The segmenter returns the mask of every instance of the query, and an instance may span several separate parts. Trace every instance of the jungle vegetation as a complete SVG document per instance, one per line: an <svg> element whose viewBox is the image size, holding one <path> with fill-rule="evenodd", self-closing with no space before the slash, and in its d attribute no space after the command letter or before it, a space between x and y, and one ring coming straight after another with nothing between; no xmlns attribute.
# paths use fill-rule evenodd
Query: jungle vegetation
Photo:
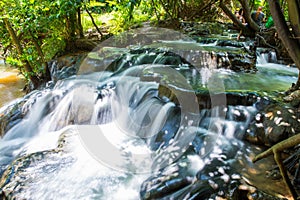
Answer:
<svg viewBox="0 0 300 200"><path fill-rule="evenodd" d="M180 0L93 0L0 0L1 13L0 24L0 51L6 62L14 66L18 67L25 76L32 84L35 89L42 82L49 79L49 69L47 66L48 61L59 55L74 51L76 48L76 40L84 38L87 31L94 28L100 35L100 40L105 38L104 29L107 33L114 34L138 26L143 22L148 21L155 23L166 22L170 22L175 29L181 20L202 22L209 21L233 23L246 34L253 37L261 28L250 18L250 13L259 6L263 6L265 15L273 17L276 29L278 35L296 66L300 69L300 6L298 0ZM236 17L234 12L242 7L244 11L243 15L248 25L243 25ZM293 89L298 89L300 85L300 78L297 83Z"/></svg>

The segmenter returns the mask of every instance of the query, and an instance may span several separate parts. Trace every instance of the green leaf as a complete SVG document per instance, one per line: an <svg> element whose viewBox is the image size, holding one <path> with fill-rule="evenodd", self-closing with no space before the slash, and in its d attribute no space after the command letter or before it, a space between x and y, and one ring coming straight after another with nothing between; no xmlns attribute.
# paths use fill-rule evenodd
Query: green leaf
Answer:
<svg viewBox="0 0 300 200"><path fill-rule="evenodd" d="M110 5L112 6L113 5L117 5L117 2L115 1L107 0L106 2Z"/></svg>
<svg viewBox="0 0 300 200"><path fill-rule="evenodd" d="M94 4L93 2L93 6L105 7L106 5L106 3L99 2L95 2Z"/></svg>
<svg viewBox="0 0 300 200"><path fill-rule="evenodd" d="M33 61L33 59L32 55L29 55L26 57L28 61Z"/></svg>
<svg viewBox="0 0 300 200"><path fill-rule="evenodd" d="M14 57L9 56L6 58L6 62L11 65L16 66L22 66L22 64L21 60L13 58Z"/></svg>
<svg viewBox="0 0 300 200"><path fill-rule="evenodd" d="M49 11L51 9L47 7L46 7L41 10L43 11Z"/></svg>

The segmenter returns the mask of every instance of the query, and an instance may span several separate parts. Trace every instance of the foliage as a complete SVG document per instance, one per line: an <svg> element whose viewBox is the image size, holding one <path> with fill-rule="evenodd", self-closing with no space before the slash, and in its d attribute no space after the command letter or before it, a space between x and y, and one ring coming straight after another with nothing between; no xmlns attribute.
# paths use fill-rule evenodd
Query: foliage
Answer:
<svg viewBox="0 0 300 200"><path fill-rule="evenodd" d="M87 31L94 26L93 25L93 24L91 20L89 15L86 13L82 13L81 17L83 29L85 33ZM108 17L110 17L105 14L102 14L99 16L100 15L94 12L91 12L92 15L97 25L101 26L104 22L104 18L103 20L102 16Z"/></svg>
<svg viewBox="0 0 300 200"><path fill-rule="evenodd" d="M32 69L33 74L41 77L41 76L45 75L45 62L53 58L53 56L65 49L66 41L73 35L70 31L70 21L71 16L76 15L77 10L82 4L81 0L58 0L54 1L48 0L6 0L5 3L1 1L1 11L0 36L2 39L1 45L3 49L6 49L6 56L9 63L14 65L26 62ZM8 29L3 22L4 19L8 19L8 21L16 35L18 41L13 41L13 39L6 29ZM16 46L15 42L19 42L20 44L21 52L16 52ZM21 68L26 77L31 77L26 73L32 73L27 70L27 68Z"/></svg>
<svg viewBox="0 0 300 200"><path fill-rule="evenodd" d="M180 19L191 20L200 19L205 16L206 20L211 20L216 19L216 17L220 16L220 10L217 5L218 0L186 0L182 1L170 0L155 0L157 1L152 0L157 4L162 7L165 12L165 17L171 19Z"/></svg>
<svg viewBox="0 0 300 200"><path fill-rule="evenodd" d="M111 12L111 14L113 17L111 21L109 22L110 30L111 33L116 34L125 30L127 30L131 27L138 27L142 24L141 23L149 20L153 18L153 14L154 10L153 9L153 5L151 0L143 0L145 1L137 0L117 0L118 3L117 3L115 11Z"/></svg>

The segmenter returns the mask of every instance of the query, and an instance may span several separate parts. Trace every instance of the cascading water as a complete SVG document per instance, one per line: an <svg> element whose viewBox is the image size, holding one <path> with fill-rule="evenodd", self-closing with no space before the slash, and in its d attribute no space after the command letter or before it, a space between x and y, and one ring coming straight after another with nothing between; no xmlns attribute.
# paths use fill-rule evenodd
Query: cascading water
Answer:
<svg viewBox="0 0 300 200"><path fill-rule="evenodd" d="M68 79L58 83L53 90L46 91L36 100L26 118L6 133L1 142L1 163L8 165L13 158L20 157L18 167L12 171L23 171L13 175L9 178L16 179L21 178L26 184L26 188L14 190L15 196L36 199L45 196L56 199L64 195L68 200L81 197L88 198L99 195L104 199L111 198L116 199L125 191L132 190L128 197L121 196L127 199L138 198L140 181L145 178L145 174L132 176L132 173L148 173L152 171L151 167L153 162L152 150L146 143L148 138L155 134L162 128L170 110L175 108L175 104L171 102L164 102L158 99L158 84L154 82L144 82L131 74L139 74L148 66L140 66L136 68L132 67L116 77L108 78L106 74L95 74ZM98 151L106 153L99 162L95 161L86 151L80 141L78 133L83 128L82 138L86 136L86 131L96 126L103 135L123 154L115 154L107 149L101 147L104 141L98 140ZM63 190L59 185L63 183L73 187ZM35 176L23 176L23 174L31 174L34 170ZM144 155L141 159L130 155ZM77 127L71 124L86 125L81 127ZM113 194L110 193L117 190L121 191ZM48 185L41 186L41 182ZM107 160L110 156L114 159ZM2 166L3 170L8 166ZM13 191L7 191L7 195ZM79 177L74 177L75 173Z"/></svg>
<svg viewBox="0 0 300 200"><path fill-rule="evenodd" d="M275 182L271 180L269 185L264 182L264 173L270 166L270 160L258 165L252 164L251 159L260 149L244 141L253 136L252 126L257 124L258 113L270 103L269 99L261 97L255 93L247 93L251 90L273 91L269 86L263 86L276 74L277 84L287 86L297 77L296 71L276 66L267 68L263 66L259 68L258 74L245 74L222 69L216 69L215 57L206 57L206 68L195 68L185 59L173 53L163 50L154 50L149 48L134 50L115 49L125 54L113 62L107 62L99 59L107 71L96 70L99 63L88 59L84 62L79 75L60 80L51 88L47 88L32 94L23 106L25 117L8 130L0 142L0 158L2 178L0 184L2 195L18 199L147 199L159 198L181 199L226 197L236 194L236 191L249 191L256 194L251 185L273 194L285 194L285 189L280 181ZM158 46L163 46L183 43L188 48L197 46L201 49L191 53L203 51L203 47L193 42L180 40L158 42ZM247 92L245 99L240 93L226 93L225 90L231 91L238 90ZM113 60L117 56L109 54L108 58ZM190 63L196 63L192 54ZM201 55L207 56L213 55L206 52ZM247 84L254 79L253 84Z"/></svg>
<svg viewBox="0 0 300 200"><path fill-rule="evenodd" d="M258 56L257 63L260 64L275 63L277 63L277 57L276 52L272 51L268 51L270 52L264 52L258 53L258 54L257 58Z"/></svg>
<svg viewBox="0 0 300 200"><path fill-rule="evenodd" d="M141 150L147 151L148 147L136 138L130 141L122 136L121 128L117 126L110 126L112 120L117 113L113 113L111 107L111 99L110 97L113 93L110 88L106 88L98 94L96 85L100 83L84 79L72 79L60 84L54 91L43 95L33 106L30 115L34 116L35 120L29 115L27 124L19 124L13 129L7 133L1 142L2 144L10 142L10 146L14 146L19 152L11 149L7 149L1 144L1 158L9 153L13 154L12 157L26 155L33 161L27 166L23 163L18 167L25 168L23 174L30 174L34 172L35 176L23 177L27 183L25 189L15 190L16 196L32 199L37 199L45 197L56 199L63 197L67 199L84 198L90 199L100 197L104 199L111 198L117 199L122 197L129 199L138 198L138 185L142 176L132 176L128 173L110 169L93 159L84 148L78 136L78 128L71 124L103 124L101 128L114 143L130 153L130 150L136 151ZM155 83L141 87L142 93L155 87ZM130 88L136 86L136 81L131 79L131 83L127 83ZM126 97L138 98L132 94ZM122 196L125 190L127 196ZM14 138L18 138L21 142L15 140ZM63 146L61 151L58 146ZM16 177L22 177L22 173ZM60 98L59 102L54 99ZM129 91L121 90L124 93ZM15 131L18 127L20 131ZM45 110L45 106L50 106L46 109Z"/></svg>

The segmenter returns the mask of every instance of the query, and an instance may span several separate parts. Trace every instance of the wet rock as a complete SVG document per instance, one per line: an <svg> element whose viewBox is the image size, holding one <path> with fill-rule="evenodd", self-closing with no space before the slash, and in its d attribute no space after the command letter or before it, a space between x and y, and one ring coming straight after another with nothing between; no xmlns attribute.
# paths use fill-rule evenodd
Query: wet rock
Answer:
<svg viewBox="0 0 300 200"><path fill-rule="evenodd" d="M7 106L7 107L1 109L0 116L0 137L3 137L7 131L20 122L24 116L24 115L22 112L22 105L25 103L23 102L22 101L15 104Z"/></svg>
<svg viewBox="0 0 300 200"><path fill-rule="evenodd" d="M300 105L300 90L297 90L293 92L287 96L283 98L285 100L283 101L289 102L292 106L297 107Z"/></svg>
<svg viewBox="0 0 300 200"><path fill-rule="evenodd" d="M56 170L60 170L67 169L70 165L74 163L75 159L70 154L65 147L70 144L70 140L74 139L74 134L67 131L61 135L57 148L49 150L43 151L38 152L27 155L15 160L6 170L3 174L0 180L0 192L4 197L6 199L24 199L21 197L28 197L29 195L26 191L29 183L39 180L39 175L44 174L53 174ZM30 172L34 168L35 173ZM64 153L61 151L64 149Z"/></svg>
<svg viewBox="0 0 300 200"><path fill-rule="evenodd" d="M256 93L250 92L222 92L214 94L210 93L208 90L196 91L197 92L192 91L184 90L186 91L181 91L181 95L183 95L191 93L195 95L196 99L198 105L200 110L213 108L211 107L216 106L255 106L259 111L265 108L271 104L275 102L267 97L262 97ZM181 105L174 91L171 87L166 87L166 85L160 84L158 88L158 96L163 99L167 98L167 101L171 101L177 105Z"/></svg>
<svg viewBox="0 0 300 200"><path fill-rule="evenodd" d="M160 50L159 49L147 48L141 48L143 49L138 49L129 51L128 53L124 54L110 64L107 68L107 70L115 72L117 71L119 72L123 71L128 68L134 66L146 64L154 64L171 65L175 66L184 65L190 65L190 63L180 56L179 55L172 52Z"/></svg>
<svg viewBox="0 0 300 200"><path fill-rule="evenodd" d="M255 64L256 60L256 57L244 52L239 51L235 49L231 51L225 52L218 52L206 50L188 50L180 49L182 50L174 49L174 52L171 51L173 50L165 51L157 49L146 48L144 49L133 50L125 54L110 64L107 68L108 70L115 71L122 69L123 70L129 67L144 64L159 64L179 66L187 66L191 68L191 64L197 68L202 67L206 67L214 69L222 68L226 69L230 69L234 71L255 72L256 70Z"/></svg>
<svg viewBox="0 0 300 200"><path fill-rule="evenodd" d="M176 19L171 19L167 20L162 20L158 21L157 26L160 27L172 29L176 29L175 30L179 28L180 26L180 22Z"/></svg>
<svg viewBox="0 0 300 200"><path fill-rule="evenodd" d="M212 104L211 100L212 98L216 101L214 101L214 106L223 105L225 105L224 99L226 101L226 105L237 106L235 105L249 106L254 105L259 109L260 109L266 106L272 102L269 99L260 97L258 94L252 93L248 93L230 92L215 94L211 94L210 95L208 91L206 92L196 93L200 109L204 109L211 108Z"/></svg>
<svg viewBox="0 0 300 200"><path fill-rule="evenodd" d="M70 91L66 92L66 96L61 100L72 98L72 102L67 102L67 104L63 105L58 105L59 111L57 111L63 114L58 114L58 116L52 123L53 130L59 130L62 128L72 124L86 124L91 121L92 116L94 111L94 105L97 99L97 95L96 91L93 90L93 88L86 86L79 86L81 87L77 87Z"/></svg>
<svg viewBox="0 0 300 200"><path fill-rule="evenodd" d="M80 53L76 54L66 55L53 60L48 63L49 69L50 67L51 80L55 82L69 77L76 74L77 73L79 69L83 59L86 57L86 53Z"/></svg>
<svg viewBox="0 0 300 200"><path fill-rule="evenodd" d="M230 139L220 136L212 134L203 134L199 132L196 136L189 149L176 163L173 163L162 169L158 173L154 174L144 181L141 187L140 194L141 199L219 199L275 199L282 199L266 193L259 189L253 187L249 185L243 180L243 176L240 172L248 169L243 169L243 160L246 159L247 150L241 143L234 139Z"/></svg>
<svg viewBox="0 0 300 200"><path fill-rule="evenodd" d="M92 51L93 49L97 47L98 43L93 40L89 39L78 39L76 40L75 41L75 45L77 49L84 51Z"/></svg>
<svg viewBox="0 0 300 200"><path fill-rule="evenodd" d="M227 47L232 47L243 48L245 47L244 43L239 42L231 40L219 40L221 39L218 40L216 45L218 46Z"/></svg>
<svg viewBox="0 0 300 200"><path fill-rule="evenodd" d="M250 56L244 55L246 56L240 56L243 58L239 58L235 55L230 55L228 56L231 62L230 63L229 67L226 67L233 70L234 71L253 72L255 72L257 71L256 68L253 67L253 63L255 60L256 59L252 56L248 57Z"/></svg>
<svg viewBox="0 0 300 200"><path fill-rule="evenodd" d="M0 137L3 137L7 131L8 131L22 120L24 116L28 113L30 109L35 102L38 97L42 96L42 92L36 90L26 95L21 99L6 106L1 108L0 113Z"/></svg>
<svg viewBox="0 0 300 200"><path fill-rule="evenodd" d="M247 139L254 143L262 144L267 146L271 146L298 133L300 132L300 126L299 128L300 118L300 113L295 109L291 107L283 106L275 104L268 106L256 115L255 120L247 131L248 134Z"/></svg>
<svg viewBox="0 0 300 200"><path fill-rule="evenodd" d="M228 28L226 24L216 23L203 22L199 23L193 22L181 22L180 28L181 26L181 28L185 33L190 35L205 36L213 34L222 34L224 30L228 30Z"/></svg>

